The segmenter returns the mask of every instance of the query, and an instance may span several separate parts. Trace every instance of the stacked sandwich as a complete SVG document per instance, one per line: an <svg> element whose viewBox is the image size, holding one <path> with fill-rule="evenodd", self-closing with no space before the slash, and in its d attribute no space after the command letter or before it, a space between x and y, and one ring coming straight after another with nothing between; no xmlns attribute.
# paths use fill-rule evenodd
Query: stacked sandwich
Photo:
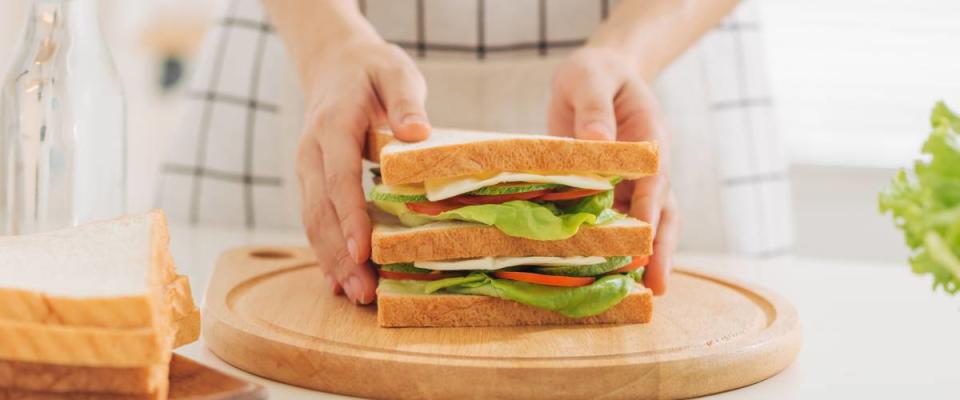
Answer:
<svg viewBox="0 0 960 400"><path fill-rule="evenodd" d="M614 186L622 180L635 179L657 173L658 153L655 143L588 141L552 137L435 130L427 141L412 143L392 141L387 133L378 132L371 148L381 163L370 196L373 206L372 258L379 270L378 317L381 327L459 326L503 326L598 323L644 323L652 317L652 292L642 285L643 267L652 251L652 226L613 210Z"/></svg>
<svg viewBox="0 0 960 400"><path fill-rule="evenodd" d="M156 211L143 215L87 225L67 230L19 237L0 237L0 398L54 398L76 396L87 398L166 398L168 386L168 369L172 348L197 340L199 333L199 313L194 305L187 276L177 275L168 247L168 233L163 213Z"/></svg>

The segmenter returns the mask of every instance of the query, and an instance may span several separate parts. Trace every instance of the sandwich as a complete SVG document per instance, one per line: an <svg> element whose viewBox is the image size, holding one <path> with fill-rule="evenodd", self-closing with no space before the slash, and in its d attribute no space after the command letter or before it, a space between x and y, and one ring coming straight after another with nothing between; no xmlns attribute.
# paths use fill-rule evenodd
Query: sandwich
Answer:
<svg viewBox="0 0 960 400"><path fill-rule="evenodd" d="M378 322L383 327L472 326L502 326L649 322L652 316L652 292L642 285L643 269L652 250L653 233L650 224L627 216L613 209L614 187L618 182L656 174L658 166L658 149L655 143L595 141L528 135L499 134L435 129L429 139L411 144L392 140L388 132L375 132L369 156L380 162L369 197L372 203L372 260L378 268Z"/></svg>
<svg viewBox="0 0 960 400"><path fill-rule="evenodd" d="M168 388L168 370L173 348L198 340L201 318L192 298L188 277L177 274L168 247L168 231L162 211L153 212L59 231L25 236L0 237L0 399L5 395L50 398L82 395L99 398L165 398Z"/></svg>

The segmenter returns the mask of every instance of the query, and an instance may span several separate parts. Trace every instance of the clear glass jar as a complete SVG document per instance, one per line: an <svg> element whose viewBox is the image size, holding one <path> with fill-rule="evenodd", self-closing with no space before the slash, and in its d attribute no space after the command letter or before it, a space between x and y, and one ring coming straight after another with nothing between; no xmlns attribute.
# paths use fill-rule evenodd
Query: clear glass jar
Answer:
<svg viewBox="0 0 960 400"><path fill-rule="evenodd" d="M125 105L123 92L99 24L97 0L34 0L23 39L14 62L4 81L0 95L0 234L22 234L51 230L118 216L126 211L126 160Z"/></svg>

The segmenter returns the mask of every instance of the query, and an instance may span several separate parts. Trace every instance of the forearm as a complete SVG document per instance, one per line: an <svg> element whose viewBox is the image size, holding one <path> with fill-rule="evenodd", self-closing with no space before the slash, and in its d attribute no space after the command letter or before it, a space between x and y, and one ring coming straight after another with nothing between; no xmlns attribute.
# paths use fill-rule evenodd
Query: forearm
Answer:
<svg viewBox="0 0 960 400"><path fill-rule="evenodd" d="M663 69L734 8L739 0L623 0L613 11L607 20L588 41L587 46L607 48L629 54L640 70L643 77L649 82L655 79L659 73Z"/></svg>
<svg viewBox="0 0 960 400"><path fill-rule="evenodd" d="M303 84L309 85L313 75L314 65L339 46L360 41L383 41L375 30L360 13L354 0L261 0L271 17L274 27L280 35L297 66Z"/></svg>

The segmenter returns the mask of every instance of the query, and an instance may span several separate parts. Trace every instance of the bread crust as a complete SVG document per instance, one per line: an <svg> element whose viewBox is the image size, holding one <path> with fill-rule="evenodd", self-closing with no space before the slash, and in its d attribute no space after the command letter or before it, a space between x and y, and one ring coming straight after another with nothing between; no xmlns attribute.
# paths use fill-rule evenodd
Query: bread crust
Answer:
<svg viewBox="0 0 960 400"><path fill-rule="evenodd" d="M652 142L595 141L587 140L540 140L518 139L488 140L431 147L384 154L379 152L393 137L388 133L379 132L370 135L369 157L380 162L383 182L391 185L398 184L419 183L431 178L442 178L469 175L492 171L581 171L626 176L631 178L652 175L658 173L659 153L657 144Z"/></svg>
<svg viewBox="0 0 960 400"><path fill-rule="evenodd" d="M406 262L444 260L494 256L554 256L559 257L582 256L603 256L648 255L652 253L653 233L649 224L637 220L637 224L625 225L582 226L577 234L565 240L543 241L508 236L496 228L480 224L466 223L447 225L443 228L427 229L393 230L382 224L375 225L372 236L372 260L379 264Z"/></svg>
<svg viewBox="0 0 960 400"><path fill-rule="evenodd" d="M130 330L118 330L64 326L54 326L4 321L0 321L0 359L31 362L39 362L63 365L123 367L145 366L169 361L173 336L167 327L163 332L149 328Z"/></svg>
<svg viewBox="0 0 960 400"><path fill-rule="evenodd" d="M652 319L653 311L652 291L644 288L628 295L621 303L598 315L582 318L570 318L557 313L498 298L473 295L417 295L389 293L378 293L377 305L378 309L378 322L381 327L478 327L601 324L646 323Z"/></svg>
<svg viewBox="0 0 960 400"><path fill-rule="evenodd" d="M55 364L11 361L0 360L0 392L7 390L9 394L15 392L26 392L39 398L63 396L62 392L79 393L96 393L102 395L106 393L138 395L142 398L153 398L148 395L167 388L169 364L159 364L143 367L90 367L64 366Z"/></svg>

